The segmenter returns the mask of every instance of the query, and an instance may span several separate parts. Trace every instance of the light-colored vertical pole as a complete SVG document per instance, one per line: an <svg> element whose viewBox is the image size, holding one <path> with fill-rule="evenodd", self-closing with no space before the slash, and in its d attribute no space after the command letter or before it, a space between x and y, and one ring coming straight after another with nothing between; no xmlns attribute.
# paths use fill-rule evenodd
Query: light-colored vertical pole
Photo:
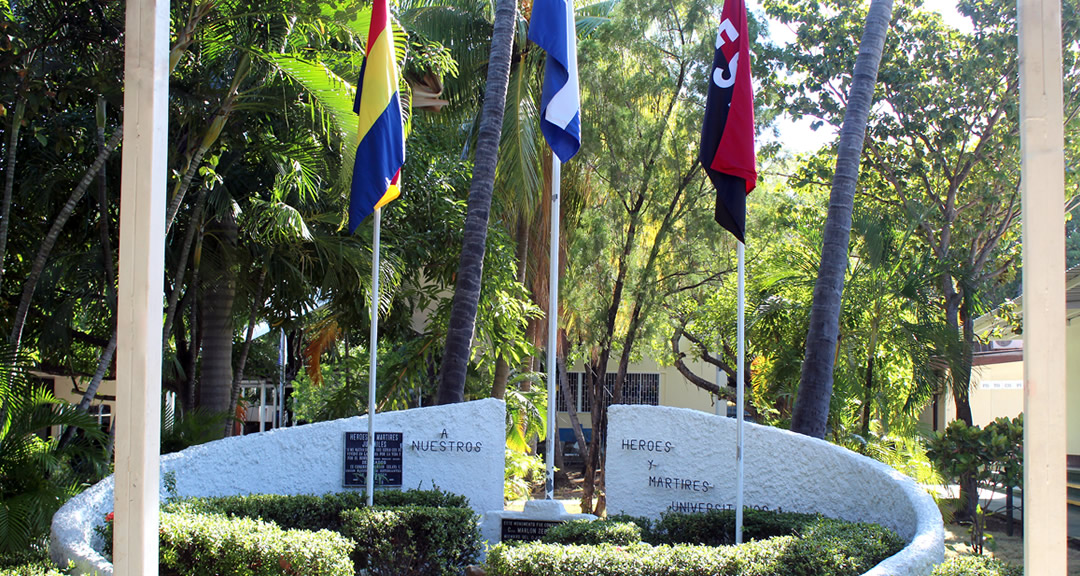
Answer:
<svg viewBox="0 0 1080 576"><path fill-rule="evenodd" d="M275 428L283 427L285 422L284 405L285 407L284 389L286 362L286 337L283 327L280 331L279 348L279 367L278 390Z"/></svg>
<svg viewBox="0 0 1080 576"><path fill-rule="evenodd" d="M370 307L369 371L369 394L367 419L368 425L368 433L366 471L366 483L367 507L373 506L375 433L374 420L376 405L375 401L376 387L378 328L379 294L380 239L381 227L381 208L375 208L374 213L371 302Z"/></svg>
<svg viewBox="0 0 1080 576"><path fill-rule="evenodd" d="M714 408L715 415L720 416L726 416L726 400L718 395L715 397ZM715 379L717 387L722 390L726 385L724 378L723 371L718 367L715 368L716 372Z"/></svg>
<svg viewBox="0 0 1080 576"><path fill-rule="evenodd" d="M737 243L737 381L736 385L737 395L736 407L737 415L736 442L737 446L736 457L736 529L735 538L736 544L742 544L743 515L744 447L743 443L744 409L744 393L745 319L744 315L745 299L745 268L744 245L741 241Z"/></svg>
<svg viewBox="0 0 1080 576"><path fill-rule="evenodd" d="M1067 505L1066 500L1066 428L1064 227L1063 216L1064 188L1061 6L1059 0L1018 0L1021 123L1024 325L1024 569L1027 576L1057 576L1066 574Z"/></svg>
<svg viewBox="0 0 1080 576"><path fill-rule="evenodd" d="M258 414L259 422L259 432L265 432L266 398L266 381L260 381L259 386L259 393L260 393Z"/></svg>
<svg viewBox="0 0 1080 576"><path fill-rule="evenodd" d="M546 499L553 499L554 491L554 464L555 444L558 436L556 428L556 400L558 315L560 217L561 161L553 152L551 178L552 193L550 218L549 263L549 301L548 318L547 385L548 402L546 456Z"/></svg>
<svg viewBox="0 0 1080 576"><path fill-rule="evenodd" d="M116 576L141 576L158 574L159 460L161 395L161 365L162 281L164 270L165 204L167 161L169 3L164 0L128 0L126 7L124 104L121 188L119 278L117 322L117 418L114 507L115 517L113 550L114 568Z"/></svg>

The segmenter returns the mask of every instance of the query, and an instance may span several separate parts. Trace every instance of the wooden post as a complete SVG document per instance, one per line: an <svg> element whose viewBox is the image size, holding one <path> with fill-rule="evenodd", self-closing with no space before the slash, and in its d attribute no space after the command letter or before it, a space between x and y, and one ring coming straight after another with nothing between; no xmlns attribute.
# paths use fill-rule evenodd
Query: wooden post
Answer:
<svg viewBox="0 0 1080 576"><path fill-rule="evenodd" d="M117 371L117 427L115 469L114 573L118 576L158 575L159 461L161 394L161 363L162 281L164 272L165 196L167 168L167 124L169 4L167 0L128 0L126 8L124 106L124 137L122 150Z"/></svg>
<svg viewBox="0 0 1080 576"><path fill-rule="evenodd" d="M1059 0L1018 0L1023 214L1024 367L1024 571L1028 576L1057 576L1066 574L1067 507L1066 502L1066 387L1065 366L1064 183L1061 7Z"/></svg>

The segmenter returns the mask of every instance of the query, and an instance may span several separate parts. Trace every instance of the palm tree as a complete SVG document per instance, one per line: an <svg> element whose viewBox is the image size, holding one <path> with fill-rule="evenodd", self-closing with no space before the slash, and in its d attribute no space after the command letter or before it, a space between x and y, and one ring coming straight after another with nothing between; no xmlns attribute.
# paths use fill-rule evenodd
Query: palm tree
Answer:
<svg viewBox="0 0 1080 576"><path fill-rule="evenodd" d="M815 285L804 359L798 392L790 430L818 438L824 438L832 393L834 359L838 336L842 294L848 259L848 249L855 192L866 129L880 62L892 12L892 0L872 0L867 16L856 64L845 117L840 135L838 156L833 181L828 215L825 224L821 264Z"/></svg>
<svg viewBox="0 0 1080 576"><path fill-rule="evenodd" d="M476 159L469 193L463 243L440 374L437 402L441 405L463 401L467 366L470 355L482 277L488 225L509 77L517 10L516 0L497 0L485 94L476 149Z"/></svg>
<svg viewBox="0 0 1080 576"><path fill-rule="evenodd" d="M81 482L96 479L106 463L104 444L108 438L94 417L63 401L55 399L47 389L33 384L27 379L25 370L9 351L0 355L0 554L25 550L48 535L52 515L67 499L79 491ZM84 433L79 440L61 447L57 438L46 439L41 433L52 427L75 427ZM80 474L78 470L88 470L91 474Z"/></svg>

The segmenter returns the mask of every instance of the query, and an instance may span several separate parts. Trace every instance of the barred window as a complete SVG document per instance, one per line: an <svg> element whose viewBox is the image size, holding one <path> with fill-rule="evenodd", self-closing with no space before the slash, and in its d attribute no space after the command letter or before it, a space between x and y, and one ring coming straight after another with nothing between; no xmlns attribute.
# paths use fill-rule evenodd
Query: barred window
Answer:
<svg viewBox="0 0 1080 576"><path fill-rule="evenodd" d="M567 375L567 380L571 395L571 401L575 407L579 406L581 379L582 374L577 372L569 372ZM567 412L567 408L566 399L563 394L561 385L556 388L557 411L562 412Z"/></svg>
<svg viewBox="0 0 1080 576"><path fill-rule="evenodd" d="M628 373L624 383L622 404L645 405L659 406L659 391L660 375L656 373ZM569 372L568 377L568 382L573 396L573 400L578 412L590 412L592 407L592 396L586 388L584 374L580 372ZM602 391L606 403L610 404L613 397L616 373L606 373L604 390ZM558 410L564 412L568 409L561 392L557 393Z"/></svg>

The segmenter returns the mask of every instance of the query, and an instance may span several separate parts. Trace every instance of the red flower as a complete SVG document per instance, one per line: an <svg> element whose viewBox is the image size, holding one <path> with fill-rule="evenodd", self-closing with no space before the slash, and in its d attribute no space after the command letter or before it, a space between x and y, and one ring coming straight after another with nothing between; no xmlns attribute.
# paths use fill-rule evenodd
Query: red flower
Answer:
<svg viewBox="0 0 1080 576"><path fill-rule="evenodd" d="M107 522L112 522L114 518L114 512L110 512L106 515L105 520Z"/></svg>

